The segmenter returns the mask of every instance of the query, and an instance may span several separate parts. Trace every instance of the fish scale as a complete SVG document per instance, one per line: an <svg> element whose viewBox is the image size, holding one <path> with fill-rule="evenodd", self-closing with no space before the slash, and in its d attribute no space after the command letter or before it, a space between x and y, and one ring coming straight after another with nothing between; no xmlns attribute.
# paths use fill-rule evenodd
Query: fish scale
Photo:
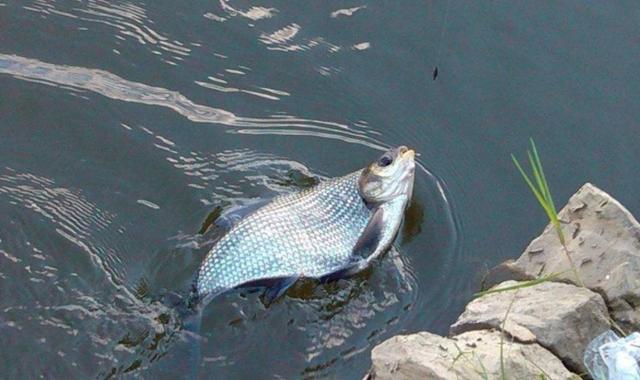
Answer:
<svg viewBox="0 0 640 380"><path fill-rule="evenodd" d="M364 230L372 214L358 192L358 181L362 170L344 176L327 180L310 189L278 197L242 220L220 239L208 254L199 271L196 286L199 295L216 295L225 291L256 280L301 277L320 278L339 270L351 262L353 248Z"/></svg>

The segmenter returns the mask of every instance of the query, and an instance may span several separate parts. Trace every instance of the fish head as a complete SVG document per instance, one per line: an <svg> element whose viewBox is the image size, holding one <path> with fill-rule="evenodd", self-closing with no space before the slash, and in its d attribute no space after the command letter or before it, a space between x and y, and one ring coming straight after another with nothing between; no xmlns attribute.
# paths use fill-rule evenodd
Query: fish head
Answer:
<svg viewBox="0 0 640 380"><path fill-rule="evenodd" d="M391 201L395 199L404 198L405 201L411 198L413 188L415 168L415 151L405 146L401 146L387 151L363 170L359 179L359 192L363 199L370 203L382 203Z"/></svg>

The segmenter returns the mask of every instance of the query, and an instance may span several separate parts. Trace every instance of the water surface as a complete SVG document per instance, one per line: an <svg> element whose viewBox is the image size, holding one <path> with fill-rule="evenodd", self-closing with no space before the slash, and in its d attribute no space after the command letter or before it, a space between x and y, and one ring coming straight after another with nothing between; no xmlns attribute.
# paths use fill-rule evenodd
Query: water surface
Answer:
<svg viewBox="0 0 640 380"><path fill-rule="evenodd" d="M199 262L232 221L221 216L261 201L363 167L388 147L406 143L420 152L413 202L398 240L389 255L364 276L319 287L303 282L276 304L265 307L256 293L234 292L215 300L204 314L201 374L211 378L300 377L360 378L369 366L371 347L394 334L425 330L445 334L489 267L516 255L544 227L544 216L514 170L508 154L525 150L530 135L538 142L557 203L563 203L584 181L592 181L622 201L633 212L640 212L637 171L640 76L636 67L640 57L640 10L635 3L487 4L460 2L377 2L193 1L187 5L161 0L152 2L39 0L0 2L0 232L0 373L5 377L109 377L129 374L149 379L177 366L181 321L166 301L169 293L186 294Z"/></svg>

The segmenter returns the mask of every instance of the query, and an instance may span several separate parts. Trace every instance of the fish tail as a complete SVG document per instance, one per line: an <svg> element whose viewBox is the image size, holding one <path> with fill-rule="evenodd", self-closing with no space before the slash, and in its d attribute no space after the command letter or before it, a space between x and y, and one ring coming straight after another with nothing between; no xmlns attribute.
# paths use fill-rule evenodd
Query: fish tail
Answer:
<svg viewBox="0 0 640 380"><path fill-rule="evenodd" d="M191 379L195 379L198 377L201 360L201 344L203 339L201 335L202 313L202 307L197 307L194 309L187 309L185 313L181 316L182 322L182 326L183 338L186 344L185 350L186 354L185 360L179 364L184 369L183 374L189 373Z"/></svg>
<svg viewBox="0 0 640 380"><path fill-rule="evenodd" d="M176 334L177 338L171 346L170 350L166 352L160 365L153 369L151 373L174 378L198 379L201 360L201 346L203 339L201 335L201 328L203 313L203 308L194 297L190 296L186 299L174 294L172 294L164 300L176 313L181 325L181 329Z"/></svg>

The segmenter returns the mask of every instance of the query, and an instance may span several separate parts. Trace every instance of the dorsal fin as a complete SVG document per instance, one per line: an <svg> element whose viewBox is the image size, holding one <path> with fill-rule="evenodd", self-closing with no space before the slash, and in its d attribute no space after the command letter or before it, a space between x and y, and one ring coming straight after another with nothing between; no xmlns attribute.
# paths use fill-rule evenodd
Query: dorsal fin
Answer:
<svg viewBox="0 0 640 380"><path fill-rule="evenodd" d="M352 255L361 257L365 259L375 252L382 238L382 234L384 226L384 211L382 207L377 207L372 210L373 213L361 235L353 248Z"/></svg>

